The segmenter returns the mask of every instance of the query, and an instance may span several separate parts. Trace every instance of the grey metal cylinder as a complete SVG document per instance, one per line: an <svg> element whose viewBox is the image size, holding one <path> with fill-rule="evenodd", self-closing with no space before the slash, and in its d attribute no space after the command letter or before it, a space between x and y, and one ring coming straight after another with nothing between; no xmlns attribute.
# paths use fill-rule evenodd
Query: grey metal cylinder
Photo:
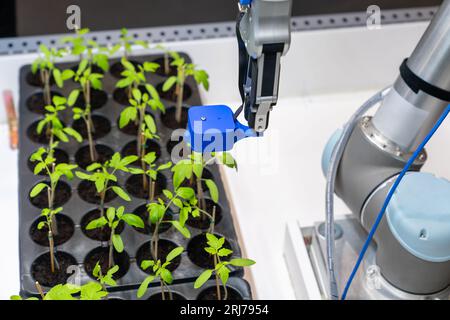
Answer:
<svg viewBox="0 0 450 320"><path fill-rule="evenodd" d="M375 143L370 140L370 136L364 133L363 129L370 124L370 118L366 118L361 120L360 124L355 128L346 147L339 166L335 187L336 193L355 214L359 215L368 196L381 184L388 178L398 174L407 162L407 156L402 157L391 153L387 145L380 145ZM418 161L413 164L411 170L419 170L423 164L423 161Z"/></svg>
<svg viewBox="0 0 450 320"><path fill-rule="evenodd" d="M400 75L395 82L394 87L383 102L373 119L374 126L388 139L397 144L402 151L407 152L414 151L435 123L449 103L445 101L432 96L422 91L414 92L405 82ZM408 60L407 65L414 74L431 85L446 91L450 91L450 0L445 0Z"/></svg>

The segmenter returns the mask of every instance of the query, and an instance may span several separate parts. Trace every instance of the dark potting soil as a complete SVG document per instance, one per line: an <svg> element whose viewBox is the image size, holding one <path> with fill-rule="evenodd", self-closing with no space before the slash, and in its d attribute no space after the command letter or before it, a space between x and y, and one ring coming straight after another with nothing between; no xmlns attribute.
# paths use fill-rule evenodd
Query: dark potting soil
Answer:
<svg viewBox="0 0 450 320"><path fill-rule="evenodd" d="M202 214L200 215L202 216L195 218L190 215L189 216L187 222L186 220L186 224L194 228L205 230L207 230L210 226L210 218ZM211 199L205 199L206 205L206 210L211 216L212 214L214 205L216 207L215 216L215 225L216 225L221 222L222 216L222 210L219 204L214 203Z"/></svg>
<svg viewBox="0 0 450 320"><path fill-rule="evenodd" d="M55 161L56 164L64 163L68 163L69 162L69 158L68 154L64 151L60 149L54 149L54 151L53 155L56 160ZM38 162L37 161L33 162L29 160L28 161L28 167L33 173L35 168ZM44 169L38 174L43 176L48 175L46 170ZM47 155L45 152L43 155L43 159L45 159Z"/></svg>
<svg viewBox="0 0 450 320"><path fill-rule="evenodd" d="M142 261L147 260L153 260L150 249L150 240L141 246L138 250L136 256L136 262L140 269L149 274L152 273L152 268L148 268L147 270L142 270L141 265ZM169 253L178 246L174 242L164 239L160 239L158 242L158 260L164 261ZM171 262L166 268L170 271L174 271L180 264L181 260L181 256L179 256L174 259Z"/></svg>
<svg viewBox="0 0 450 320"><path fill-rule="evenodd" d="M110 66L110 72L114 77L118 79L122 78L122 76L121 74L125 69L121 62L120 61L115 63ZM136 69L142 64L134 60L128 60L129 62L133 64Z"/></svg>
<svg viewBox="0 0 450 320"><path fill-rule="evenodd" d="M98 228L90 230L86 230L86 226L93 220L97 219L101 217L101 213L100 209L94 209L83 216L80 224L82 232L88 237L94 240L101 241L110 241L111 229L108 225L101 228ZM115 234L121 234L125 226L123 221L120 221L118 225L115 230ZM104 208L104 214L106 214L107 208Z"/></svg>
<svg viewBox="0 0 450 320"><path fill-rule="evenodd" d="M98 115L92 115L93 129L92 135L94 139L99 139L107 135L111 130L111 126L110 121L106 118L102 116ZM87 127L86 122L82 119L78 119L73 122L72 127L74 129L85 139L89 138L88 137Z"/></svg>
<svg viewBox="0 0 450 320"><path fill-rule="evenodd" d="M42 144L46 144L48 145L50 141L50 135L48 130L47 130L45 126L40 134L37 132L37 128L40 121L40 120L33 122L27 129L27 135L30 140L36 143ZM54 137L54 140L56 141L60 140L56 137ZM65 126L64 122L63 125Z"/></svg>
<svg viewBox="0 0 450 320"><path fill-rule="evenodd" d="M110 148L108 146L97 144L95 147L97 158L94 162L91 159L89 145L83 146L76 152L75 156L75 160L79 167L86 169L90 165L95 162L102 163L102 164L111 159L111 158L114 153L114 151Z"/></svg>
<svg viewBox="0 0 450 320"><path fill-rule="evenodd" d="M32 277L43 286L52 287L58 284L64 284L71 275L67 271L68 267L71 266L77 265L77 262L74 257L67 253L63 252L55 252L55 259L56 260L55 267L55 272L51 271L50 253L45 253L40 256L32 263L31 270Z"/></svg>
<svg viewBox="0 0 450 320"><path fill-rule="evenodd" d="M101 200L100 196L98 195L96 187L94 182L86 180L80 182L77 189L79 196L85 201L89 203L96 204L100 204ZM105 195L104 203L108 203L117 197L117 194L110 188ZM110 181L108 186L113 186L118 185L114 181Z"/></svg>
<svg viewBox="0 0 450 320"><path fill-rule="evenodd" d="M153 62L157 63L161 66L154 72L157 74L164 77L176 76L177 74L177 69L175 66L171 66L170 64L173 62L173 58L170 57L168 58L169 62L169 66L168 72L169 71L166 75L165 66L165 58L163 57L162 57L155 59Z"/></svg>
<svg viewBox="0 0 450 320"><path fill-rule="evenodd" d="M116 88L113 92L113 99L120 104L125 106L129 106L130 104L129 99L130 101L129 92L129 88L127 87L125 88ZM143 93L147 93L146 87L141 85L141 86L138 87L142 94Z"/></svg>
<svg viewBox="0 0 450 320"><path fill-rule="evenodd" d="M152 140L147 140L145 149L146 153L147 154L151 152L155 152L156 158L157 161L160 158L161 154L161 148L159 144L156 141ZM137 155L137 142L135 139L134 141L127 143L124 148L123 148L121 153L123 157L135 155ZM132 165L138 166L142 165L141 164L138 159L137 161L133 162Z"/></svg>
<svg viewBox="0 0 450 320"><path fill-rule="evenodd" d="M182 108L181 121L177 122L175 118L175 113L176 109L175 107L171 107L167 109L166 108L166 112L161 114L161 120L166 127L172 129L184 129L187 127L188 117L188 108L184 106Z"/></svg>
<svg viewBox="0 0 450 320"><path fill-rule="evenodd" d="M26 76L26 82L31 85L37 87L44 87L44 84L41 79L40 73L38 70L35 74L31 71L29 71ZM54 80L53 76L51 74L50 79L50 85L52 85L55 83Z"/></svg>
<svg viewBox="0 0 450 320"><path fill-rule="evenodd" d="M67 216L60 213L55 216L57 228L57 234L53 234L54 244L56 246L60 245L68 241L72 236L74 232L74 224L72 220ZM30 236L32 240L40 245L49 247L48 234L48 228L46 224L42 229L38 230L38 224L43 221L47 221L45 217L40 217L30 226Z"/></svg>
<svg viewBox="0 0 450 320"><path fill-rule="evenodd" d="M89 252L86 256L84 263L85 269L89 276L95 279L93 275L93 270L98 261L103 275L105 275L109 269L108 267L109 259L109 247L97 247ZM113 258L114 264L119 266L119 270L112 277L117 280L124 276L128 272L130 265L130 261L128 253L125 251L119 253L114 250Z"/></svg>
<svg viewBox="0 0 450 320"><path fill-rule="evenodd" d="M107 93L105 91L101 90L91 89L90 98L91 106L91 110L95 110L99 109L105 105L108 99ZM74 107L76 107L84 109L85 107L85 102L84 95L80 93L74 105Z"/></svg>
<svg viewBox="0 0 450 320"><path fill-rule="evenodd" d="M187 300L185 297L178 293L174 292L172 292L172 296L170 297L170 296L169 292L165 292L164 295L164 300L169 300L178 301ZM163 296L161 292L160 293L154 294L147 299L148 300L154 300L161 301L163 300ZM170 299L171 297L173 298L171 299Z"/></svg>
<svg viewBox="0 0 450 320"><path fill-rule="evenodd" d="M190 240L188 244L187 249L188 256L193 263L200 267L204 269L210 269L214 268L214 261L213 256L204 250L205 247L207 247L207 243L206 234L202 233L194 237ZM226 239L223 248L232 249L231 246ZM231 255L227 257L221 257L221 261L226 261L230 260ZM216 237L220 238L222 236L215 234Z"/></svg>
<svg viewBox="0 0 450 320"><path fill-rule="evenodd" d="M150 184L148 176L144 176L148 184L144 187L143 175L138 175L131 175L126 181L126 190L132 195L139 198L145 199L149 199L149 190ZM159 173L158 173L154 188L154 196L156 197L162 194L162 190L164 190L167 186L167 182L165 176Z"/></svg>
<svg viewBox="0 0 450 320"><path fill-rule="evenodd" d="M38 92L33 94L26 100L26 102L27 108L32 112L38 114L42 114L42 115L46 113L45 107L47 104L45 101L43 92ZM62 96L61 93L55 91L51 91L50 94L52 99L55 96Z"/></svg>
<svg viewBox="0 0 450 320"><path fill-rule="evenodd" d="M144 204L135 209L133 213L137 215L143 220L145 225L144 229L135 227L133 227L135 230L141 233L147 234L151 234L154 232L155 228L155 224L150 224L149 221L149 214L147 210L147 204ZM165 232L171 228L171 224L169 223L161 223L158 228L159 234L161 234ZM173 215L172 210L168 209L163 220L164 221L169 221L173 219Z"/></svg>
<svg viewBox="0 0 450 320"><path fill-rule="evenodd" d="M218 300L217 292L217 288L214 286L208 288L204 290L198 295L197 300ZM228 286L227 287L227 300L243 300L243 298L239 292L238 292L234 289ZM223 300L225 292L224 288L222 286L220 287L221 299Z"/></svg>
<svg viewBox="0 0 450 320"><path fill-rule="evenodd" d="M56 208L63 206L70 199L71 195L71 189L69 185L63 181L59 181L56 186L55 194L53 203L53 207ZM47 189L46 188L35 197L33 198L30 197L30 202L36 207L41 209L49 207L48 194ZM50 184L48 181L42 183Z"/></svg>
<svg viewBox="0 0 450 320"><path fill-rule="evenodd" d="M168 91L164 91L162 90L164 82L160 83L155 87L159 94L161 98L162 98L169 101L176 102L177 100L177 96L175 92L176 90L176 85L173 85ZM185 101L191 97L192 95L192 91L191 87L187 84L184 85L183 94L183 101Z"/></svg>

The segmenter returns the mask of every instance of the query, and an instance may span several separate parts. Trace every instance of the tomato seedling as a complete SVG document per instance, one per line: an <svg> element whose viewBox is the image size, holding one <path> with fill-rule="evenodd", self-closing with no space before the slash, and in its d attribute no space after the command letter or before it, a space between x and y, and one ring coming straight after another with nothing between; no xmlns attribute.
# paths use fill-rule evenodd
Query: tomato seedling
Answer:
<svg viewBox="0 0 450 320"><path fill-rule="evenodd" d="M209 280L214 273L215 278L217 299L220 300L227 300L228 296L228 293L226 285L228 281L231 270L227 267L230 265L238 267L247 267L255 264L255 261L248 259L238 258L232 259L229 261L221 261L221 257L226 257L232 254L232 250L223 247L225 241L225 237L218 238L214 235L206 232L207 244L208 246L203 249L214 257L214 268L205 270L196 280L194 284L194 288L197 289L203 286L205 282ZM224 292L223 299L222 298L220 287L220 283L222 284Z"/></svg>
<svg viewBox="0 0 450 320"><path fill-rule="evenodd" d="M106 212L106 216L101 216L100 218L92 220L86 227L86 230L90 230L99 228L103 228L105 226L109 226L111 233L110 235L109 246L108 267L109 269L113 267L114 263L113 255L114 249L119 253L123 252L124 246L123 240L121 236L115 232L118 225L122 221L131 226L140 228L144 228L144 223L140 217L134 214L129 213L125 213L125 206L121 206L116 209L112 207L108 208Z"/></svg>
<svg viewBox="0 0 450 320"><path fill-rule="evenodd" d="M145 260L141 262L141 268L145 270L152 267L153 274L146 277L140 286L137 293L137 297L141 298L146 292L150 283L157 279L160 281L160 286L161 290L162 300L165 300L165 291L166 289L169 295L169 300L173 300L173 296L171 291L168 285L172 284L173 280L172 273L167 268L174 259L183 253L184 249L183 247L178 247L170 251L166 257L164 264L161 260Z"/></svg>
<svg viewBox="0 0 450 320"><path fill-rule="evenodd" d="M164 83L162 89L165 92L169 91L175 84L175 94L177 98L175 118L178 123L181 123L182 109L183 103L184 87L187 77L193 76L195 80L198 84L203 86L207 90L209 90L209 76L206 71L199 69L192 63L188 63L176 52L170 51L169 53L173 60L171 65L177 67L177 75L169 77Z"/></svg>
<svg viewBox="0 0 450 320"><path fill-rule="evenodd" d="M100 198L100 207L101 217L104 217L104 208L106 193L107 191L111 190L121 198L126 201L131 201L131 199L127 193L120 187L116 185L110 185L110 182L117 182L117 176L115 175L117 171L130 172L128 166L139 158L136 156L130 156L122 158L121 157L120 153L116 152L109 161L107 161L103 164L97 163L93 163L85 169L91 174L79 171L75 173L79 179L93 182L95 185L97 194Z"/></svg>

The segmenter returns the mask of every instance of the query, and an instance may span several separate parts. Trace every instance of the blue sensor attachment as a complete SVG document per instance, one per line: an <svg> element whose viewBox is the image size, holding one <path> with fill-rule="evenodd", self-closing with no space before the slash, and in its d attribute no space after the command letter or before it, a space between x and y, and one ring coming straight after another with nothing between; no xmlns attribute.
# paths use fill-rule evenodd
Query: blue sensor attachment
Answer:
<svg viewBox="0 0 450 320"><path fill-rule="evenodd" d="M205 152L219 152L231 150L236 142L244 138L251 137L255 137L259 136L256 132L248 127L243 125L238 121L234 119L233 111L227 105L210 105L208 106L194 106L189 108L187 130L184 137L186 142L194 152L204 153Z"/></svg>

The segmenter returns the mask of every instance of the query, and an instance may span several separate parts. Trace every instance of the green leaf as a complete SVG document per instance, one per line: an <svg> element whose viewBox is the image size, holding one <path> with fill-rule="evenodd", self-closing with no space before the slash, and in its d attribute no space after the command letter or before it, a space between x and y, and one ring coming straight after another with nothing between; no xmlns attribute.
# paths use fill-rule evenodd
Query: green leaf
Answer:
<svg viewBox="0 0 450 320"><path fill-rule="evenodd" d="M74 78L72 77L76 74L75 73L72 69L67 69L63 71L61 75L62 80L65 81L69 79Z"/></svg>
<svg viewBox="0 0 450 320"><path fill-rule="evenodd" d="M67 127L63 129L65 133L74 138L77 142L81 143L83 140L82 136L74 129L70 127Z"/></svg>
<svg viewBox="0 0 450 320"><path fill-rule="evenodd" d="M112 189L119 197L126 201L131 201L131 199L127 193L121 188L117 186L113 186Z"/></svg>
<svg viewBox="0 0 450 320"><path fill-rule="evenodd" d="M229 152L223 152L219 154L217 156L220 162L230 168L235 168L237 171L237 162Z"/></svg>
<svg viewBox="0 0 450 320"><path fill-rule="evenodd" d="M238 258L234 259L231 259L229 262L229 264L234 265L232 266L245 267L250 266L255 264L256 262L250 259Z"/></svg>
<svg viewBox="0 0 450 320"><path fill-rule="evenodd" d="M86 168L87 171L92 172L97 170L98 169L102 168L102 165L99 163L94 163L90 165Z"/></svg>
<svg viewBox="0 0 450 320"><path fill-rule="evenodd" d="M40 230L46 226L46 222L42 221L38 223L37 229Z"/></svg>
<svg viewBox="0 0 450 320"><path fill-rule="evenodd" d="M128 125L130 121L134 121L136 119L137 115L137 109L134 107L127 107L121 112L119 122L119 127L122 128L123 128Z"/></svg>
<svg viewBox="0 0 450 320"><path fill-rule="evenodd" d="M92 181L92 175L87 174L79 171L76 171L75 174L79 179L84 180Z"/></svg>
<svg viewBox="0 0 450 320"><path fill-rule="evenodd" d="M152 116L150 115L145 115L144 120L146 125L152 134L155 134L157 131L156 125L154 120Z"/></svg>
<svg viewBox="0 0 450 320"><path fill-rule="evenodd" d="M101 193L105 190L106 186L106 181L104 177L102 176L98 176L98 174L95 180L95 184L97 192L98 193L100 194Z"/></svg>
<svg viewBox="0 0 450 320"><path fill-rule="evenodd" d="M114 221L116 214L116 209L112 207L111 207L107 209L106 215L109 222L112 223Z"/></svg>
<svg viewBox="0 0 450 320"><path fill-rule="evenodd" d="M175 83L176 83L177 79L175 76L171 76L164 82L162 90L165 92L166 92L172 88Z"/></svg>
<svg viewBox="0 0 450 320"><path fill-rule="evenodd" d="M229 256L229 255L233 253L233 251L229 249L225 248L221 248L218 252L217 254L221 257Z"/></svg>
<svg viewBox="0 0 450 320"><path fill-rule="evenodd" d="M142 94L140 90L138 89L133 89L132 91L132 95L136 101L141 101L142 97Z"/></svg>
<svg viewBox="0 0 450 320"><path fill-rule="evenodd" d="M191 235L190 231L186 227L181 225L179 221L171 221L171 223L184 237L189 239L191 236Z"/></svg>
<svg viewBox="0 0 450 320"><path fill-rule="evenodd" d="M134 214L125 214L122 216L122 220L124 220L128 225L140 228L144 228L144 223L142 219L138 216Z"/></svg>
<svg viewBox="0 0 450 320"><path fill-rule="evenodd" d="M44 183L39 183L35 186L34 186L30 193L30 197L33 198L35 197L43 191L43 189L48 188L48 185Z"/></svg>
<svg viewBox="0 0 450 320"><path fill-rule="evenodd" d="M107 221L105 217L100 217L100 218L90 221L88 225L86 226L86 230L91 230L103 227L104 226L107 224Z"/></svg>
<svg viewBox="0 0 450 320"><path fill-rule="evenodd" d="M137 297L140 298L145 295L146 292L150 283L153 282L153 281L155 277L151 275L149 276L147 276L141 284L139 288L137 293Z"/></svg>
<svg viewBox="0 0 450 320"><path fill-rule="evenodd" d="M60 88L64 87L63 86L63 81L60 70L56 68L54 69L53 70L53 77L57 86Z"/></svg>
<svg viewBox="0 0 450 320"><path fill-rule="evenodd" d="M123 252L124 246L123 241L120 235L116 234L115 233L112 237L112 240L115 250L120 253Z"/></svg>
<svg viewBox="0 0 450 320"><path fill-rule="evenodd" d="M143 260L141 263L141 268L144 270L146 270L151 267L155 265L155 262L152 260Z"/></svg>
<svg viewBox="0 0 450 320"><path fill-rule="evenodd" d="M172 261L175 258L183 253L184 249L184 248L180 246L170 251L166 258L166 262Z"/></svg>
<svg viewBox="0 0 450 320"><path fill-rule="evenodd" d="M212 274L212 270L205 270L196 280L194 284L194 288L197 289L203 286L204 282L205 283L211 278Z"/></svg>
<svg viewBox="0 0 450 320"><path fill-rule="evenodd" d="M230 271L226 266L222 266L217 272L221 280L223 285L226 285L228 281L229 277Z"/></svg>
<svg viewBox="0 0 450 320"><path fill-rule="evenodd" d="M164 268L165 269L161 269L160 277L165 283L170 284L173 282L173 278L171 272L168 270Z"/></svg>
<svg viewBox="0 0 450 320"><path fill-rule="evenodd" d="M81 92L77 89L75 90L73 90L69 95L67 103L69 106L73 106L78 98L78 97L80 93Z"/></svg>
<svg viewBox="0 0 450 320"><path fill-rule="evenodd" d="M133 79L129 78L123 78L121 79L117 82L115 86L118 88L125 88L129 86L133 83Z"/></svg>
<svg viewBox="0 0 450 320"><path fill-rule="evenodd" d="M193 189L188 187L181 187L176 190L177 195L184 199L188 200L195 196L195 193Z"/></svg>
<svg viewBox="0 0 450 320"><path fill-rule="evenodd" d="M175 198L174 200L173 198L173 204L176 206L181 209L182 207L183 209L183 203L179 198Z"/></svg>
<svg viewBox="0 0 450 320"><path fill-rule="evenodd" d="M173 196L172 192L168 191L170 190L165 189L164 188L163 193L169 200L173 198Z"/></svg>
<svg viewBox="0 0 450 320"><path fill-rule="evenodd" d="M218 189L216 184L213 180L209 179L206 179L204 180L209 190L212 200L216 203L218 203L219 199L219 194Z"/></svg>
<svg viewBox="0 0 450 320"><path fill-rule="evenodd" d="M41 171L45 169L45 163L41 162L37 164L36 165L33 172L34 172L34 175L38 175Z"/></svg>

